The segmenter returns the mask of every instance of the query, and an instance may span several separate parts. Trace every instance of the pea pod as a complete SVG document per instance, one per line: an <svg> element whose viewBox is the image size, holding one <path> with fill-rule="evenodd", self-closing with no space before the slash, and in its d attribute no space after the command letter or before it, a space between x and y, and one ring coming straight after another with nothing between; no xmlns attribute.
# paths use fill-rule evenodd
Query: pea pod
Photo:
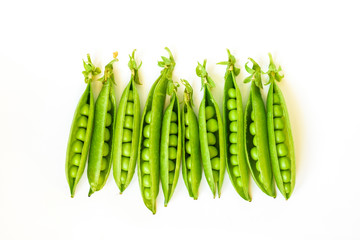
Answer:
<svg viewBox="0 0 360 240"><path fill-rule="evenodd" d="M113 152L112 156L113 168L113 173L115 181L121 193L127 188L131 181L134 173L137 159L140 124L140 101L138 93L134 84L140 84L139 79L138 70L141 66L141 63L138 67L134 57L135 49L132 54L128 65L131 71L131 78L122 95L120 100L115 123L115 127L113 143Z"/></svg>
<svg viewBox="0 0 360 240"><path fill-rule="evenodd" d="M277 69L273 61L271 54L269 54L270 60L269 69L267 73L269 76L269 82L270 86L267 99L267 122L269 143L273 174L278 188L282 194L287 199L289 199L293 191L295 183L295 157L294 146L288 111L286 105L285 100L281 91L275 81L280 82L283 77L279 73L281 70L281 66Z"/></svg>
<svg viewBox="0 0 360 240"><path fill-rule="evenodd" d="M161 135L160 162L160 174L161 182L165 200L164 199L164 204L166 207L172 196L178 181L181 159L181 151L182 147L181 140L181 123L180 106L178 98L176 94L176 89L179 85L174 85L171 81L168 84L168 94L171 94L170 104L169 104L164 113L162 124Z"/></svg>
<svg viewBox="0 0 360 240"><path fill-rule="evenodd" d="M227 69L225 75L225 81L223 101L223 114L225 138L226 158L226 163L228 174L233 185L238 194L244 199L251 202L251 198L249 194L249 181L248 168L245 155L245 147L243 121L242 97L235 78L240 73L240 69L235 66L236 60L234 56L233 57L228 49L228 61L218 63L223 65L227 65Z"/></svg>
<svg viewBox="0 0 360 240"><path fill-rule="evenodd" d="M87 86L78 103L73 119L67 148L65 170L66 176L70 189L71 197L74 197L76 187L84 171L88 154L93 129L94 111L94 99L91 84L93 77L101 72L101 70L93 65L90 58L89 53L87 56L88 62L83 61L85 70L83 73Z"/></svg>
<svg viewBox="0 0 360 240"><path fill-rule="evenodd" d="M245 154L249 168L255 182L264 193L275 198L276 196L271 166L269 149L265 108L260 91L262 87L261 76L261 71L260 67L253 59L249 58L253 65L252 69L245 65L246 69L251 75L244 80L245 83L251 82L250 96L246 106L244 120L245 142Z"/></svg>
<svg viewBox="0 0 360 240"><path fill-rule="evenodd" d="M199 132L201 152L203 166L206 179L215 198L216 192L217 190L219 198L221 194L221 189L224 177L225 169L225 156L224 133L221 115L217 104L211 93L210 88L214 87L215 84L206 71L206 59L202 66L199 62L195 71L202 81L202 87L204 90L204 95L199 108Z"/></svg>
<svg viewBox="0 0 360 240"><path fill-rule="evenodd" d="M199 133L198 121L193 109L193 101L192 97L193 93L193 90L191 86L186 80L183 79L181 80L185 87L184 96L184 105L181 113L182 123L182 147L183 145L182 154L182 172L184 181L186 186L188 190L189 196L197 200L199 193L199 188L201 180L202 175L201 158L200 146Z"/></svg>
<svg viewBox="0 0 360 240"><path fill-rule="evenodd" d="M158 62L158 65L163 68L159 77L154 83L149 93L144 109L141 121L140 130L138 159L137 163L139 184L143 200L147 208L155 214L156 212L156 199L158 194L159 188L160 155L160 139L163 111L167 87L168 83L171 78L175 63L169 48L164 48L169 52L170 58L162 57L163 61Z"/></svg>
<svg viewBox="0 0 360 240"><path fill-rule="evenodd" d="M98 81L102 81L103 85L101 91L95 104L94 127L93 134L91 142L87 175L90 186L89 195L90 196L96 191L101 190L105 184L111 169L111 164L113 145L112 146L116 112L116 102L114 88L113 86L114 82L113 63L118 60L116 57L118 53L114 53L114 57L115 59L105 66L104 76Z"/></svg>

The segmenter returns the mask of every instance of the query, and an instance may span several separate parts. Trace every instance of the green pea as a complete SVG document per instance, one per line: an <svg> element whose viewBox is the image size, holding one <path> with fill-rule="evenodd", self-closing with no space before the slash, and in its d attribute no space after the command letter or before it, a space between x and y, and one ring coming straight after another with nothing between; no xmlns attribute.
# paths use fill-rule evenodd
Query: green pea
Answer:
<svg viewBox="0 0 360 240"><path fill-rule="evenodd" d="M131 142L132 140L132 131L128 129L125 129L124 127L123 132L123 137L122 141L125 142Z"/></svg>
<svg viewBox="0 0 360 240"><path fill-rule="evenodd" d="M169 138L169 146L171 146L176 147L178 142L177 136L175 135L170 135Z"/></svg>
<svg viewBox="0 0 360 240"><path fill-rule="evenodd" d="M275 133L275 139L276 143L281 143L285 141L285 135L282 131L276 130Z"/></svg>
<svg viewBox="0 0 360 240"><path fill-rule="evenodd" d="M127 177L127 173L125 171L121 171L120 180L123 185L126 181Z"/></svg>
<svg viewBox="0 0 360 240"><path fill-rule="evenodd" d="M212 106L206 106L205 111L206 120L213 118L215 115L215 108Z"/></svg>
<svg viewBox="0 0 360 240"><path fill-rule="evenodd" d="M75 178L77 174L78 170L78 167L76 166L72 166L69 171L69 174L71 178Z"/></svg>
<svg viewBox="0 0 360 240"><path fill-rule="evenodd" d="M282 117L283 115L283 111L280 105L275 105L273 106L274 116L277 117Z"/></svg>
<svg viewBox="0 0 360 240"><path fill-rule="evenodd" d="M131 102L127 102L126 107L126 115L134 115L134 104Z"/></svg>
<svg viewBox="0 0 360 240"><path fill-rule="evenodd" d="M235 110L231 110L229 113L229 120L232 121L236 121L238 118L237 111Z"/></svg>
<svg viewBox="0 0 360 240"><path fill-rule="evenodd" d="M255 114L254 109L251 113L251 118L254 122L255 120Z"/></svg>
<svg viewBox="0 0 360 240"><path fill-rule="evenodd" d="M231 133L229 136L229 142L232 143L237 143L237 133Z"/></svg>
<svg viewBox="0 0 360 240"><path fill-rule="evenodd" d="M229 99L227 102L227 109L230 110L236 109L237 105L236 104L236 100L234 99Z"/></svg>
<svg viewBox="0 0 360 240"><path fill-rule="evenodd" d="M168 153L169 157L169 159L176 159L177 155L177 149L173 147L169 147Z"/></svg>
<svg viewBox="0 0 360 240"><path fill-rule="evenodd" d="M81 158L81 154L74 154L71 161L72 165L79 166L80 164Z"/></svg>
<svg viewBox="0 0 360 240"><path fill-rule="evenodd" d="M178 125L175 123L171 122L170 125L170 134L177 134L178 132Z"/></svg>
<svg viewBox="0 0 360 240"><path fill-rule="evenodd" d="M238 154L238 151L237 144L231 144L229 148L230 153L233 154Z"/></svg>
<svg viewBox="0 0 360 240"><path fill-rule="evenodd" d="M74 153L81 153L82 151L83 146L83 142L78 140L74 141L74 142L72 146L72 149Z"/></svg>
<svg viewBox="0 0 360 240"><path fill-rule="evenodd" d="M150 124L151 120L151 111L148 111L146 114L145 118L145 122L148 124Z"/></svg>
<svg viewBox="0 0 360 240"><path fill-rule="evenodd" d="M228 90L228 94L229 98L236 98L236 92L235 88L231 88Z"/></svg>
<svg viewBox="0 0 360 240"><path fill-rule="evenodd" d="M144 147L145 147L149 148L150 146L150 140L147 138L145 138L143 142Z"/></svg>
<svg viewBox="0 0 360 240"><path fill-rule="evenodd" d="M80 114L87 116L89 115L89 111L90 105L89 104L85 104L81 107L80 112Z"/></svg>
<svg viewBox="0 0 360 240"><path fill-rule="evenodd" d="M274 128L277 129L281 130L284 129L284 123L282 119L280 118L274 118Z"/></svg>
<svg viewBox="0 0 360 240"><path fill-rule="evenodd" d="M77 132L76 133L76 139L83 141L85 141L86 133L86 129L84 128L78 128Z"/></svg>
<svg viewBox="0 0 360 240"><path fill-rule="evenodd" d="M230 157L230 161L231 165L238 165L239 164L237 159L237 155L231 155Z"/></svg>
<svg viewBox="0 0 360 240"><path fill-rule="evenodd" d="M122 166L122 170L128 171L129 169L130 158L126 157L122 157L122 164L121 162Z"/></svg>
<svg viewBox="0 0 360 240"><path fill-rule="evenodd" d="M238 130L238 125L237 121L232 121L230 124L229 128L231 132L237 132Z"/></svg>
<svg viewBox="0 0 360 240"><path fill-rule="evenodd" d="M142 160L147 161L151 160L150 159L150 152L148 147L145 147L142 151L141 155L142 154L141 158L142 156Z"/></svg>
<svg viewBox="0 0 360 240"><path fill-rule="evenodd" d="M191 148L190 141L187 141L185 145L186 152L189 154L191 154Z"/></svg>
<svg viewBox="0 0 360 240"><path fill-rule="evenodd" d="M143 132L143 136L146 138L149 138L150 136L150 125L146 125L144 128Z"/></svg>
<svg viewBox="0 0 360 240"><path fill-rule="evenodd" d="M131 153L131 145L132 147L131 143L123 143L122 148L122 154L123 156L130 157Z"/></svg>
<svg viewBox="0 0 360 240"><path fill-rule="evenodd" d="M168 174L169 179L169 183L172 184L174 181L174 172L169 172L169 176Z"/></svg>
<svg viewBox="0 0 360 240"><path fill-rule="evenodd" d="M87 127L88 119L88 118L84 116L80 116L77 121L78 123L78 127L82 127L85 128Z"/></svg>
<svg viewBox="0 0 360 240"><path fill-rule="evenodd" d="M257 146L257 138L256 134L253 138L253 145L256 146Z"/></svg>
<svg viewBox="0 0 360 240"><path fill-rule="evenodd" d="M103 147L103 152L102 152L104 157L108 155L109 153L110 148L108 143L104 142Z"/></svg>
<svg viewBox="0 0 360 240"><path fill-rule="evenodd" d="M187 173L188 179L188 183L192 184L191 183L191 171L188 171L188 175Z"/></svg>
<svg viewBox="0 0 360 240"><path fill-rule="evenodd" d="M256 131L255 122L253 122L251 123L249 129L250 127L250 131L251 135L255 135L256 133Z"/></svg>
<svg viewBox="0 0 360 240"><path fill-rule="evenodd" d="M107 159L106 158L102 158L101 165L100 171L101 170L102 171L106 169L108 164Z"/></svg>
<svg viewBox="0 0 360 240"><path fill-rule="evenodd" d="M111 101L109 100L107 103L107 111L110 111L112 107L111 105Z"/></svg>
<svg viewBox="0 0 360 240"><path fill-rule="evenodd" d="M213 177L215 182L218 182L219 178L219 171L215 170L213 170Z"/></svg>
<svg viewBox="0 0 360 240"><path fill-rule="evenodd" d="M290 182L291 178L291 176L290 171L286 170L287 171L281 171L281 175L284 183L286 183Z"/></svg>
<svg viewBox="0 0 360 240"><path fill-rule="evenodd" d="M276 93L274 93L273 96L273 103L276 104L280 104L280 99L278 94Z"/></svg>
<svg viewBox="0 0 360 240"><path fill-rule="evenodd" d="M216 143L216 136L214 134L209 132L210 133L207 133L208 146L209 145L215 145Z"/></svg>
<svg viewBox="0 0 360 240"><path fill-rule="evenodd" d="M258 161L258 151L257 147L253 147L250 152L252 159L256 161L257 159Z"/></svg>
<svg viewBox="0 0 360 240"><path fill-rule="evenodd" d="M290 193L291 189L291 184L290 183L286 183L285 182L284 187L286 193Z"/></svg>
<svg viewBox="0 0 360 240"><path fill-rule="evenodd" d="M260 161L257 161L256 164L256 168L260 173Z"/></svg>
<svg viewBox="0 0 360 240"><path fill-rule="evenodd" d="M143 178L143 186L146 187L151 187L151 180L150 175L146 174L148 175L144 175Z"/></svg>
<svg viewBox="0 0 360 240"><path fill-rule="evenodd" d="M210 158L216 157L218 154L218 149L217 148L213 146L209 146L209 150Z"/></svg>
<svg viewBox="0 0 360 240"><path fill-rule="evenodd" d="M189 125L189 113L185 113L185 124L188 125Z"/></svg>
<svg viewBox="0 0 360 240"><path fill-rule="evenodd" d="M105 123L106 128L107 127L111 125L112 121L112 117L110 113L108 113L106 114Z"/></svg>
<svg viewBox="0 0 360 240"><path fill-rule="evenodd" d="M288 153L288 149L286 145L282 143L281 144L277 144L277 152L279 157L282 157L287 155Z"/></svg>
<svg viewBox="0 0 360 240"><path fill-rule="evenodd" d="M240 177L240 170L238 166L234 166L232 170L234 176L236 177Z"/></svg>
<svg viewBox="0 0 360 240"><path fill-rule="evenodd" d="M134 97L133 92L132 90L129 90L128 95L128 101L134 101Z"/></svg>
<svg viewBox="0 0 360 240"><path fill-rule="evenodd" d="M241 177L238 177L236 180L237 185L240 187L242 187L242 182Z"/></svg>
<svg viewBox="0 0 360 240"><path fill-rule="evenodd" d="M172 112L171 115L171 122L177 122L177 116L176 112Z"/></svg>
<svg viewBox="0 0 360 240"><path fill-rule="evenodd" d="M218 124L217 120L212 118L213 119L209 119L206 124L207 131L210 132L216 132L218 129Z"/></svg>
<svg viewBox="0 0 360 240"><path fill-rule="evenodd" d="M144 197L149 200L151 199L151 193L150 188L144 188Z"/></svg>
<svg viewBox="0 0 360 240"><path fill-rule="evenodd" d="M186 165L187 169L189 169L190 171L191 167L191 156L189 156L186 160Z"/></svg>
<svg viewBox="0 0 360 240"><path fill-rule="evenodd" d="M104 137L104 141L106 141L110 140L111 135L110 134L110 130L107 128L105 128Z"/></svg>
<svg viewBox="0 0 360 240"><path fill-rule="evenodd" d="M190 139L190 131L189 127L186 127L185 130L185 135L186 139Z"/></svg>
<svg viewBox="0 0 360 240"><path fill-rule="evenodd" d="M175 163L171 160L169 160L168 163L168 168L170 172L175 170Z"/></svg>
<svg viewBox="0 0 360 240"><path fill-rule="evenodd" d="M259 176L259 180L262 184L264 182L264 178L262 174L260 172Z"/></svg>
<svg viewBox="0 0 360 240"><path fill-rule="evenodd" d="M150 166L149 162L143 162L142 166L141 167L142 172L145 174L150 174Z"/></svg>
<svg viewBox="0 0 360 240"><path fill-rule="evenodd" d="M290 159L287 157L283 157L279 158L279 166L281 170L286 170L290 169Z"/></svg>
<svg viewBox="0 0 360 240"><path fill-rule="evenodd" d="M125 116L124 125L125 128L129 129L133 129L133 117L131 116Z"/></svg>
<svg viewBox="0 0 360 240"><path fill-rule="evenodd" d="M100 173L98 181L101 185L105 180L105 174Z"/></svg>
<svg viewBox="0 0 360 240"><path fill-rule="evenodd" d="M218 157L216 157L212 159L211 160L212 169L219 170L220 170L220 158Z"/></svg>

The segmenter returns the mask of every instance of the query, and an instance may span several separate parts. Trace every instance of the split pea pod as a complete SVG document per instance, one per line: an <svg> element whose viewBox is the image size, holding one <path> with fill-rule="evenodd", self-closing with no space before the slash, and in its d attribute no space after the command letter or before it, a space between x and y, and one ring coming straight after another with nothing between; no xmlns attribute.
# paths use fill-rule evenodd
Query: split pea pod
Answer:
<svg viewBox="0 0 360 240"><path fill-rule="evenodd" d="M92 137L90 149L88 169L87 173L90 186L89 195L90 196L96 191L101 190L105 184L111 169L111 158L113 147L112 147L116 113L116 102L113 84L115 83L113 69L113 64L117 59L117 53L113 53L115 59L105 66L104 76L98 80L103 82L103 86L95 104L94 125L93 135Z"/></svg>
<svg viewBox="0 0 360 240"><path fill-rule="evenodd" d="M89 53L87 56L88 62L83 61L85 70L83 72L87 86L77 105L74 115L67 147L65 170L67 179L70 189L71 197L74 197L76 187L84 171L88 154L93 129L94 113L94 99L91 84L93 77L101 72L101 70L93 65L90 58Z"/></svg>
<svg viewBox="0 0 360 240"><path fill-rule="evenodd" d="M172 73L175 66L175 61L169 49L165 48L169 53L170 58L162 57L163 61L159 61L158 65L163 68L159 77L153 85L149 93L144 109L141 121L139 140L138 159L137 164L139 184L143 200L147 208L155 214L156 212L156 200L159 190L160 155L160 139L164 105L168 83L171 79Z"/></svg>
<svg viewBox="0 0 360 240"><path fill-rule="evenodd" d="M179 85L175 85L169 80L168 87L168 92L171 96L170 103L166 109L164 113L162 124L161 135L160 162L160 174L161 182L165 200L164 199L164 204L166 207L172 196L178 181L181 159L181 150L182 146L181 141L181 119L180 104L176 92Z"/></svg>
<svg viewBox="0 0 360 240"><path fill-rule="evenodd" d="M223 101L223 116L224 124L226 156L227 170L232 184L239 195L244 199L248 201L252 201L249 192L249 181L248 168L245 155L245 147L243 121L244 121L242 103L242 97L235 78L240 73L240 69L235 66L236 60L234 56L233 57L228 49L228 61L218 63L222 65L227 65L227 69L225 75L225 81Z"/></svg>
<svg viewBox="0 0 360 240"><path fill-rule="evenodd" d="M225 156L224 133L221 114L220 113L218 105L212 95L210 89L215 86L215 84L206 71L206 59L202 66L199 62L196 71L197 75L202 79L202 87L204 90L204 95L199 108L199 132L201 153L205 176L211 190L215 198L216 192L217 190L219 198L221 194L221 189L224 177L225 169Z"/></svg>
<svg viewBox="0 0 360 240"><path fill-rule="evenodd" d="M135 84L140 84L139 79L138 70L141 66L141 63L138 67L134 57L135 49L132 54L128 65L131 71L131 78L122 95L120 100L115 123L115 127L113 143L113 152L112 156L113 168L113 173L115 181L121 193L125 190L130 183L132 179L135 169L137 159L139 134L140 128L140 100Z"/></svg>
<svg viewBox="0 0 360 240"><path fill-rule="evenodd" d="M181 113L182 123L182 144L183 148L182 153L182 172L184 181L188 191L190 197L194 198L194 200L198 199L199 191L199 187L201 180L202 175L201 158L200 146L199 133L198 121L193 109L193 90L190 84L186 80L182 79L181 81L185 87L184 96L184 105Z"/></svg>
<svg viewBox="0 0 360 240"><path fill-rule="evenodd" d="M275 198L276 195L271 167L270 153L269 149L266 116L265 108L260 91L262 87L261 76L261 68L253 59L249 58L253 64L253 68L249 68L246 63L245 68L251 75L244 80L245 83L251 82L250 96L246 106L244 120L245 142L245 154L250 171L255 182L264 193Z"/></svg>
<svg viewBox="0 0 360 240"><path fill-rule="evenodd" d="M294 146L288 111L286 105L285 100L281 91L275 81L280 82L284 76L280 75L281 67L276 68L271 55L269 53L270 61L269 69L267 73L269 76L269 82L270 86L267 99L267 122L270 152L273 172L277 186L282 194L287 199L289 199L293 191L295 183L295 157Z"/></svg>

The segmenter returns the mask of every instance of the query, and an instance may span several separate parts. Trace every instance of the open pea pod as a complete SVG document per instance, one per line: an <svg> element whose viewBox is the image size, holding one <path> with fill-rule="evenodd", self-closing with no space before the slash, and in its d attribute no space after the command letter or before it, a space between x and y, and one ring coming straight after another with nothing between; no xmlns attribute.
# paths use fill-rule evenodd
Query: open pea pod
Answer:
<svg viewBox="0 0 360 240"><path fill-rule="evenodd" d="M65 170L67 179L70 189L71 197L74 197L76 187L84 171L88 154L93 129L94 113L94 99L91 84L93 77L101 72L101 70L92 64L89 54L87 55L88 61L86 62L83 61L85 70L83 72L87 86L79 101L73 117L67 148Z"/></svg>
<svg viewBox="0 0 360 240"><path fill-rule="evenodd" d="M132 179L135 169L137 158L140 127L140 102L139 95L135 86L135 83L140 85L138 74L138 70L141 65L137 66L134 56L135 49L130 57L129 66L132 72L130 81L126 87L122 95L120 100L115 123L115 127L113 143L113 152L112 156L113 168L113 173L115 181L121 193L125 190L130 183Z"/></svg>
<svg viewBox="0 0 360 240"><path fill-rule="evenodd" d="M182 147L181 140L181 119L180 104L178 98L176 94L176 86L170 81L168 86L171 96L170 103L165 110L162 123L161 136L160 161L160 177L165 200L164 199L164 204L166 207L174 192L178 179L180 170L181 158L181 151Z"/></svg>
<svg viewBox="0 0 360 240"><path fill-rule="evenodd" d="M113 86L114 82L113 63L118 60L116 59L117 53L113 53L115 59L105 66L104 76L99 80L103 82L102 88L95 104L94 127L90 148L88 169L87 173L90 186L89 195L90 196L96 191L101 190L105 184L110 173L113 148L113 138L116 113L116 102L114 88Z"/></svg>
<svg viewBox="0 0 360 240"><path fill-rule="evenodd" d="M189 196L195 199L198 199L200 182L202 177L201 156L200 148L199 131L198 121L195 113L193 109L193 101L192 97L193 93L193 90L191 86L186 80L183 79L181 80L185 87L184 96L184 105L181 113L182 125L182 167L182 172L184 181L186 186L188 190Z"/></svg>
<svg viewBox="0 0 360 240"><path fill-rule="evenodd" d="M295 155L294 146L289 116L284 98L282 93L275 81L280 81L284 77L279 74L281 67L277 69L273 61L271 54L269 54L270 60L269 70L267 73L269 76L269 82L270 86L267 99L267 122L270 153L274 177L278 188L286 200L289 199L293 191L295 184L295 177L296 173L295 166Z"/></svg>
<svg viewBox="0 0 360 240"><path fill-rule="evenodd" d="M138 159L137 163L139 184L143 200L147 208L155 214L156 212L156 200L159 190L159 182L160 178L159 174L160 170L160 138L163 115L163 111L168 83L171 79L172 73L175 66L175 61L169 49L165 48L169 53L170 58L162 57L162 61L158 62L158 65L163 68L159 77L154 83L149 93L144 109L141 121L138 154Z"/></svg>
<svg viewBox="0 0 360 240"><path fill-rule="evenodd" d="M262 88L261 75L261 71L260 67L253 59L249 58L252 61L253 65L252 69L245 65L246 69L251 75L243 81L246 83L251 81L251 86L249 99L246 106L244 121L245 143L245 154L250 171L255 182L264 193L275 198L276 195L271 167L267 128L266 115L264 103L259 89Z"/></svg>
<svg viewBox="0 0 360 240"><path fill-rule="evenodd" d="M235 78L240 73L240 69L235 66L236 60L234 56L233 57L228 49L228 61L218 63L223 65L227 65L227 69L225 75L225 81L223 101L223 115L224 125L226 162L227 170L232 184L239 195L244 199L248 201L252 201L249 192L249 179L248 168L245 153L244 125L243 120L244 122L242 103L242 97Z"/></svg>
<svg viewBox="0 0 360 240"><path fill-rule="evenodd" d="M221 116L218 105L212 95L210 89L215 86L215 84L206 71L206 59L202 65L199 63L196 69L196 73L202 79L202 87L204 90L204 95L199 108L199 133L201 152L203 166L206 179L215 198L216 193L217 191L220 198L221 193L221 189L224 177L226 163L225 158L224 131Z"/></svg>

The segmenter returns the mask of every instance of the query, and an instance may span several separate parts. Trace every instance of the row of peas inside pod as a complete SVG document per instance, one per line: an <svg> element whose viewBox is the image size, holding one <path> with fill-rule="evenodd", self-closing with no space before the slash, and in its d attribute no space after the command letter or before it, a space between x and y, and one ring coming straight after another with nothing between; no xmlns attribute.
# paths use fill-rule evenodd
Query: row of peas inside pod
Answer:
<svg viewBox="0 0 360 240"><path fill-rule="evenodd" d="M167 206L175 190L179 176L181 161L183 178L190 197L198 199L203 167L206 180L213 194L220 196L226 168L232 184L239 195L247 201L251 201L249 190L249 174L262 191L272 197L276 196L274 179L281 193L288 199L293 191L295 182L295 155L289 117L284 98L277 84L284 77L280 75L281 67L276 67L270 54L270 63L267 73L263 72L258 64L251 57L252 69L246 63L245 68L250 75L243 82L251 82L250 95L244 113L242 107L242 96L235 79L241 71L236 66L235 58L228 49L228 61L218 63L227 66L224 79L223 112L222 116L211 91L215 84L206 69L206 60L196 67L196 74L201 80L204 94L199 109L198 120L193 109L193 89L186 80L181 80L185 88L182 108L177 95L177 89L179 85L171 80L175 64L172 53L166 48L170 57L162 57L158 64L162 69L159 77L153 84L146 101L142 116L140 116L140 100L135 84L140 84L138 72L141 65L136 64L134 52L130 56L129 67L131 71L131 78L122 95L118 107L115 102L113 64L117 59L115 53L114 58L105 68L104 75L101 79L103 86L95 105L90 81L102 71L93 65L89 56L83 72L87 87L79 102L75 112L69 138L66 159L66 174L72 198L88 159L88 179L90 186L89 196L104 187L113 164L113 177L121 194L131 182L137 164L137 170L141 194L146 207L155 214L160 179L165 201L163 205ZM261 96L262 83L261 74L268 74L270 85L266 108ZM164 111L166 95L170 96L170 102Z"/></svg>

